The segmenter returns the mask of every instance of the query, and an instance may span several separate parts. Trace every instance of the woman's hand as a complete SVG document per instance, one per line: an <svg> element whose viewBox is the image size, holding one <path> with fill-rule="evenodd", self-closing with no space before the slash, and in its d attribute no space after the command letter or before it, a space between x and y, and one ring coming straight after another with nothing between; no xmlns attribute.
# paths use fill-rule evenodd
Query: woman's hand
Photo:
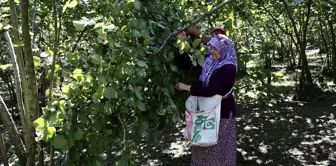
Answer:
<svg viewBox="0 0 336 166"><path fill-rule="evenodd" d="M190 85L187 85L183 83L180 82L176 84L175 87L178 91L190 91Z"/></svg>
<svg viewBox="0 0 336 166"><path fill-rule="evenodd" d="M184 31L180 31L182 32L177 33L177 38L183 39L186 38L185 32Z"/></svg>
<svg viewBox="0 0 336 166"><path fill-rule="evenodd" d="M200 33L200 31L195 27L197 26L192 26L188 28L187 31L189 33L196 37L199 37Z"/></svg>

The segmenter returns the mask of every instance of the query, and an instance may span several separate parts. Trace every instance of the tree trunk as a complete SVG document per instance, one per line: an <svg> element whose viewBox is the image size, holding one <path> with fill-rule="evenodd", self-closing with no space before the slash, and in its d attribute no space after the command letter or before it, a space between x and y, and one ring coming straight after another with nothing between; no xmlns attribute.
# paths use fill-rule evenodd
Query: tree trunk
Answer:
<svg viewBox="0 0 336 166"><path fill-rule="evenodd" d="M35 140L34 136L35 130L33 125L33 121L37 119L38 105L38 97L37 92L36 77L34 65L33 56L31 45L31 40L29 32L29 18L28 20L29 12L28 14L29 1L27 0L21 0L21 6L20 4L21 9L22 31L24 46L26 64L28 81L29 93L29 98L25 98L30 102L28 111L27 109L26 112L26 120L27 134L28 138L26 141L27 155L28 153L27 160L27 166L35 166L36 143Z"/></svg>
<svg viewBox="0 0 336 166"><path fill-rule="evenodd" d="M15 47L15 53L17 58L17 62L19 73L20 78L23 92L24 112L25 117L26 115L26 111L29 111L29 102L28 97L29 99L28 92L28 87L24 65L23 56L22 52L21 47ZM16 6L14 0L9 0L10 10L11 23L13 27L11 30L12 36L13 34L13 39L14 43L18 43L20 41L18 29L18 23L17 19ZM24 132L26 132L26 118L20 120L23 126Z"/></svg>
<svg viewBox="0 0 336 166"><path fill-rule="evenodd" d="M333 23L330 19L328 22L328 23L331 35L331 40L332 56L332 61L333 77L333 82L336 83L336 35L334 31Z"/></svg>
<svg viewBox="0 0 336 166"><path fill-rule="evenodd" d="M5 143L3 139L3 134L0 130L0 149L1 153L0 153L4 166L9 166L8 160L5 147Z"/></svg>
<svg viewBox="0 0 336 166"><path fill-rule="evenodd" d="M10 139L11 145L15 145L14 146L15 153L19 159L21 165L26 165L26 150L22 140L20 136L14 121L2 97L0 95L0 116L5 126L8 131L8 134Z"/></svg>
<svg viewBox="0 0 336 166"><path fill-rule="evenodd" d="M319 25L320 33L322 40L323 44L322 46L324 47L321 47L321 50L324 50L321 52L326 52L327 55L329 52L329 50L327 42L325 38L324 32L323 30L322 19L320 13L318 17L319 21Z"/></svg>
<svg viewBox="0 0 336 166"><path fill-rule="evenodd" d="M296 24L290 7L285 0L282 0L293 27L299 46L299 65L301 61L302 69L302 71L300 79L299 92L301 94L306 91L306 83L311 84L313 83L308 63L307 56L305 52L306 47L307 43L306 36L309 23L311 8L312 0L307 1L307 10L306 19L304 22L303 26L299 32L296 26Z"/></svg>
<svg viewBox="0 0 336 166"><path fill-rule="evenodd" d="M311 6L312 0L309 0L307 6L308 9L305 22L303 27L302 38L302 43L300 45L301 49L302 63L302 69L304 68L305 73L302 74L305 74L307 79L307 83L312 84L313 82L310 70L308 63L307 56L305 52L305 51L307 44L307 30L308 28L311 10Z"/></svg>

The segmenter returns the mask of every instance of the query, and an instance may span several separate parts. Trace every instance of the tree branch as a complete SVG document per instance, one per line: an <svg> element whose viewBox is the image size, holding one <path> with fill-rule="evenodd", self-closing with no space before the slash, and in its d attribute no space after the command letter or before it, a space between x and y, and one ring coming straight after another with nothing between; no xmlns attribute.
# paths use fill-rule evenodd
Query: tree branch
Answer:
<svg viewBox="0 0 336 166"><path fill-rule="evenodd" d="M270 16L276 24L280 29L281 31L287 35L292 35L287 31L280 25L279 20L275 18L267 8L262 4L263 9L265 10L268 15L270 15Z"/></svg>
<svg viewBox="0 0 336 166"><path fill-rule="evenodd" d="M15 52L14 47L12 42L8 31L6 30L4 33L5 38L6 38L9 49L10 57L11 55L11 60L13 67L14 72L15 84L16 93L17 103L19 110L20 117L23 129L25 130L26 129L25 114L25 110L22 93L21 80L20 75L19 68Z"/></svg>
<svg viewBox="0 0 336 166"><path fill-rule="evenodd" d="M78 45L78 44L84 35L87 30L88 30L88 26L86 26L83 31L82 31L77 39L75 44L71 51L71 53L75 53L74 52L76 49Z"/></svg>
<svg viewBox="0 0 336 166"><path fill-rule="evenodd" d="M296 25L295 21L292 14L290 10L290 7L285 0L281 0L285 6L285 8L289 17L291 22L294 29L294 32L297 38L298 43L301 43L301 39L298 31Z"/></svg>
<svg viewBox="0 0 336 166"><path fill-rule="evenodd" d="M166 38L161 46L153 55L156 55L164 48L168 41L172 36L176 36L179 32L187 30L190 26L194 25L205 19L209 16L213 14L226 5L234 1L235 0L227 0L223 2L216 7L215 7L211 10L205 13L199 17L195 19L190 23L182 28L176 30L168 35L168 37Z"/></svg>
<svg viewBox="0 0 336 166"><path fill-rule="evenodd" d="M32 47L33 47L36 36L35 28L36 26L36 22L37 8L37 0L34 0L34 12L32 26L32 31L34 35L33 34L33 38L31 42L32 43Z"/></svg>

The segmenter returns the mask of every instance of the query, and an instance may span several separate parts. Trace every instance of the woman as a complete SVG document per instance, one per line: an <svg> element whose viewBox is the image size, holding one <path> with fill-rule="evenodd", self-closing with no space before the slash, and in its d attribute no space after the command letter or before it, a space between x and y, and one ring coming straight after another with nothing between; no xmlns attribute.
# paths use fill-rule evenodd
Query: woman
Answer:
<svg viewBox="0 0 336 166"><path fill-rule="evenodd" d="M211 55L207 57L200 77L200 81L195 82L191 85L187 85L182 83L176 83L176 89L180 91L188 91L191 95L196 96L210 97L216 95L225 95L231 90L235 82L237 69L237 58L233 43L227 36L219 34L211 39L208 43ZM231 93L228 97L224 98L221 103L221 116L218 142L215 146L209 147L202 147L192 146L192 153L191 166L235 166L236 164L236 106L233 94Z"/></svg>

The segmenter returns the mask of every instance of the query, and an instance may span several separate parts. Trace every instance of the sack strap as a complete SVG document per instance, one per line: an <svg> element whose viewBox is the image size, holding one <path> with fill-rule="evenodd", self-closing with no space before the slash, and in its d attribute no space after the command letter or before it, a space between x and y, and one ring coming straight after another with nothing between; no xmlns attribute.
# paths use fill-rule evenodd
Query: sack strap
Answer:
<svg viewBox="0 0 336 166"><path fill-rule="evenodd" d="M233 94L234 87L232 87L230 91L221 98L224 99L225 99L229 97L232 92Z"/></svg>

